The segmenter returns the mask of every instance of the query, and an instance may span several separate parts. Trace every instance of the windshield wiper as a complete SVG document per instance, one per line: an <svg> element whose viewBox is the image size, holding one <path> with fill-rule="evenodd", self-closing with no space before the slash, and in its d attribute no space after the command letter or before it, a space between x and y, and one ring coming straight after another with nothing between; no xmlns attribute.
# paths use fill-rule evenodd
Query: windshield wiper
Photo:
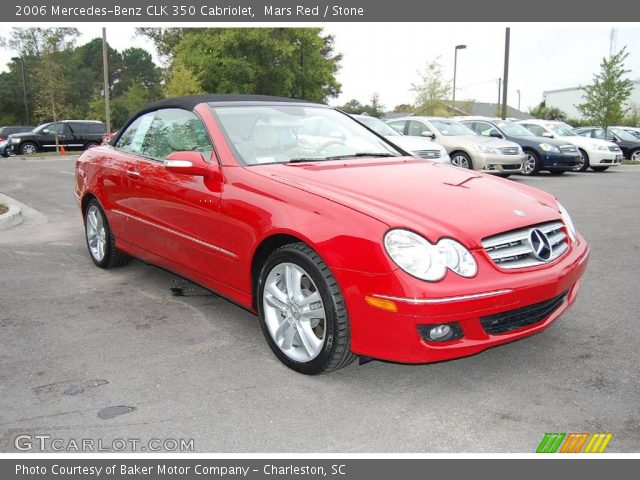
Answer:
<svg viewBox="0 0 640 480"><path fill-rule="evenodd" d="M335 160L345 159L349 158L370 157L398 157L398 155L382 152L357 152L357 153L341 155L324 157L316 158L295 158L288 161L287 163L294 163L315 162Z"/></svg>

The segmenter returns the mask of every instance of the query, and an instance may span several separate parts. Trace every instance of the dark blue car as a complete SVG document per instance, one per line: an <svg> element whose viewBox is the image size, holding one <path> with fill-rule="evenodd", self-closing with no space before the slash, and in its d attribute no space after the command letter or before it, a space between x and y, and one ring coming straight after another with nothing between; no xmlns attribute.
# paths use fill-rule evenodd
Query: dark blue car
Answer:
<svg viewBox="0 0 640 480"><path fill-rule="evenodd" d="M505 139L519 144L522 148L526 157L521 173L525 175L534 175L541 171L546 170L553 174L561 174L567 171L575 170L580 165L580 154L577 147L569 143L544 137L537 136L522 126L507 120L495 119L480 117L461 117L460 121L480 135Z"/></svg>

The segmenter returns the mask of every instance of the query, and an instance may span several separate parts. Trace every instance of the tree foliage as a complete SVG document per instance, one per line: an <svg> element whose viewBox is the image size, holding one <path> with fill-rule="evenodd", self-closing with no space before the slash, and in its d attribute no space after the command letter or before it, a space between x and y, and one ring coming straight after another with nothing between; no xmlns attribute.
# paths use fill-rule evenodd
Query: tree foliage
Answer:
<svg viewBox="0 0 640 480"><path fill-rule="evenodd" d="M626 76L631 71L625 69L624 63L629 54L625 48L609 58L603 58L600 67L600 72L594 75L593 84L584 88L584 103L576 106L583 116L604 129L621 122L629 109L625 104L631 95L634 84Z"/></svg>
<svg viewBox="0 0 640 480"><path fill-rule="evenodd" d="M441 116L450 115L446 104L451 92L451 84L443 78L441 66L438 58L427 64L423 70L418 72L420 79L418 83L413 83L411 89L415 96L414 105L414 110L418 115Z"/></svg>
<svg viewBox="0 0 640 480"><path fill-rule="evenodd" d="M546 102L543 100L540 104L535 107L529 109L529 114L538 119L565 121L567 117L566 113L560 109L556 107L547 107Z"/></svg>

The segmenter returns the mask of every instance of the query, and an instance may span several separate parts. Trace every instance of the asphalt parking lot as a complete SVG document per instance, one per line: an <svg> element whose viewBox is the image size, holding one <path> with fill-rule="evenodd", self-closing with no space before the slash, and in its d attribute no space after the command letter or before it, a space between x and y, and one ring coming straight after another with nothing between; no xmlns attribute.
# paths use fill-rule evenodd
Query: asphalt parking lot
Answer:
<svg viewBox="0 0 640 480"><path fill-rule="evenodd" d="M270 352L254 315L181 278L137 261L121 269L103 271L93 266L86 250L81 219L73 194L73 159L0 159L0 191L27 206L25 224L0 233L0 452L15 451L14 438L21 434L43 434L62 439L102 439L106 445L114 439L194 439L195 452L534 452L545 432L613 432L608 452L639 452L640 442L640 260L640 167L624 167L604 172L514 179L555 194L571 213L577 227L591 244L591 264L575 306L545 333L464 359L430 365L410 366L379 362L351 366L330 375L307 377L287 369ZM130 412L108 418L103 409L115 406L134 407Z"/></svg>

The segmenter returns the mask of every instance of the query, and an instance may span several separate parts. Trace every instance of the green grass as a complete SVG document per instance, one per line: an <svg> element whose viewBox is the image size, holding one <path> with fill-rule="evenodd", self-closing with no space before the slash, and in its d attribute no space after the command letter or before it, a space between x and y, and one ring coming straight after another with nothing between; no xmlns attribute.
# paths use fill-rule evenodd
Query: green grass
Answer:
<svg viewBox="0 0 640 480"><path fill-rule="evenodd" d="M13 155L12 159L13 158L23 159L49 157L63 157L76 156L80 155L83 151L70 151L72 152L67 151L65 155L61 155L60 153L53 151L48 152L38 152L33 154L27 155Z"/></svg>
<svg viewBox="0 0 640 480"><path fill-rule="evenodd" d="M640 165L640 161L624 160L622 160L621 164L624 165Z"/></svg>
<svg viewBox="0 0 640 480"><path fill-rule="evenodd" d="M5 205L1 203L0 204L0 216L8 211L8 207Z"/></svg>

